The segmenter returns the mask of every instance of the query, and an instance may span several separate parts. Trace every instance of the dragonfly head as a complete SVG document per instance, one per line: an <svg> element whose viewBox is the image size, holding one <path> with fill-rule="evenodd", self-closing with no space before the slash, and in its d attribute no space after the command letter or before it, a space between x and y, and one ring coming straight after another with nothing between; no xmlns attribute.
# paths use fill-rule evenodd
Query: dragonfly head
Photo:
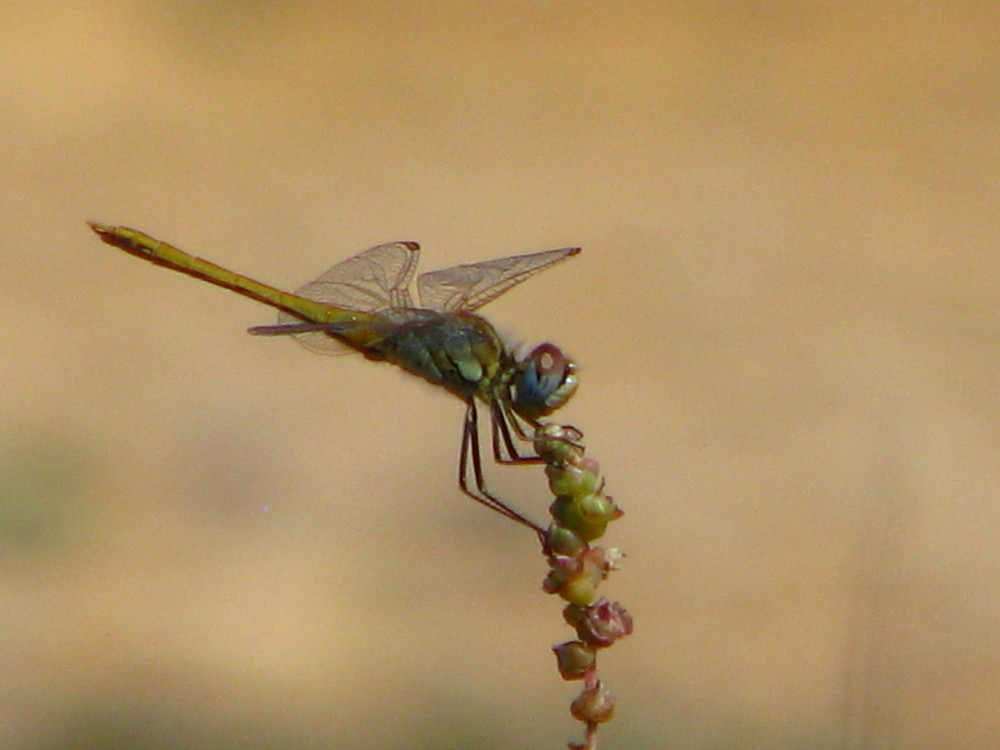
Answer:
<svg viewBox="0 0 1000 750"><path fill-rule="evenodd" d="M516 373L513 380L513 408L517 414L529 420L535 420L550 413L565 404L576 390L578 383L574 364L553 344L546 343L538 346L525 358L517 363Z"/></svg>

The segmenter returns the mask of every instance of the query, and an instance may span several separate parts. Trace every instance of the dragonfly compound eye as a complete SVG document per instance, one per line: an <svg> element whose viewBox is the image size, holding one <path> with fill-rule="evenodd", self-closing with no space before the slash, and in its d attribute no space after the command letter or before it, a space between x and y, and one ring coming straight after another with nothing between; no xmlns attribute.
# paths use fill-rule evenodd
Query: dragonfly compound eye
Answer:
<svg viewBox="0 0 1000 750"><path fill-rule="evenodd" d="M526 418L532 420L550 413L565 404L579 386L574 364L555 345L546 343L535 348L528 357L520 362L514 382L514 408L517 413Z"/></svg>

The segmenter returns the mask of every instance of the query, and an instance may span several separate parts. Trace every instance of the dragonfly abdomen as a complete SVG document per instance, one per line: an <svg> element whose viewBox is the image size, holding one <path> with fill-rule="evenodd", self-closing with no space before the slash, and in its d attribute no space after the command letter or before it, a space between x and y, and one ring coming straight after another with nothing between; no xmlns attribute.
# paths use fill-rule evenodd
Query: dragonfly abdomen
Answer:
<svg viewBox="0 0 1000 750"><path fill-rule="evenodd" d="M408 371L445 388L464 398L487 394L493 384L504 368L510 366L509 357L498 335L489 323L479 316L466 312L448 313L420 310L408 310L408 319L401 321L383 338L371 347L374 354L379 355Z"/></svg>

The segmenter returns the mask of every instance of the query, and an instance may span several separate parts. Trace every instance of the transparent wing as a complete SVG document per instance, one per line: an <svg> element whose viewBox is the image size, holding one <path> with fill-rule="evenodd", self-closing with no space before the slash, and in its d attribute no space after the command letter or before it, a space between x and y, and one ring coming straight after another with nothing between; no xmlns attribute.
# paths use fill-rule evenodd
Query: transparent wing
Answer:
<svg viewBox="0 0 1000 750"><path fill-rule="evenodd" d="M570 247L529 254L514 256L472 264L461 265L420 275L417 282L422 307L442 312L461 310L474 311L523 281L548 267L577 254L581 248Z"/></svg>
<svg viewBox="0 0 1000 750"><path fill-rule="evenodd" d="M376 246L338 263L314 280L295 290L295 294L308 299L343 308L371 312L393 307L411 307L409 289L419 257L419 245L414 242L396 242Z"/></svg>
<svg viewBox="0 0 1000 750"><path fill-rule="evenodd" d="M341 308L370 312L402 307L413 307L409 290L419 258L419 245L414 242L394 242L373 247L335 265L314 280L295 290L295 294L314 301ZM319 331L296 332L294 328L289 330L301 344L312 350L322 353L342 353L347 348L331 336ZM278 316L279 325L299 326L303 321L290 314L281 311Z"/></svg>

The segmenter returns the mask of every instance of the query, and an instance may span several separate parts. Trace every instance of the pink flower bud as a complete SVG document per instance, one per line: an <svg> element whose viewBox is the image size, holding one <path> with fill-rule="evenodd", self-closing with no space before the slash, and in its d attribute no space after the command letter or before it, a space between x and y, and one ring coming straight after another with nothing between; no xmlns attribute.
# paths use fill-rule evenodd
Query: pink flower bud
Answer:
<svg viewBox="0 0 1000 750"><path fill-rule="evenodd" d="M563 610L564 618L568 624L575 628L581 641L595 648L602 648L610 646L617 640L633 632L632 616L619 603L601 599L593 605L582 607L570 605Z"/></svg>

